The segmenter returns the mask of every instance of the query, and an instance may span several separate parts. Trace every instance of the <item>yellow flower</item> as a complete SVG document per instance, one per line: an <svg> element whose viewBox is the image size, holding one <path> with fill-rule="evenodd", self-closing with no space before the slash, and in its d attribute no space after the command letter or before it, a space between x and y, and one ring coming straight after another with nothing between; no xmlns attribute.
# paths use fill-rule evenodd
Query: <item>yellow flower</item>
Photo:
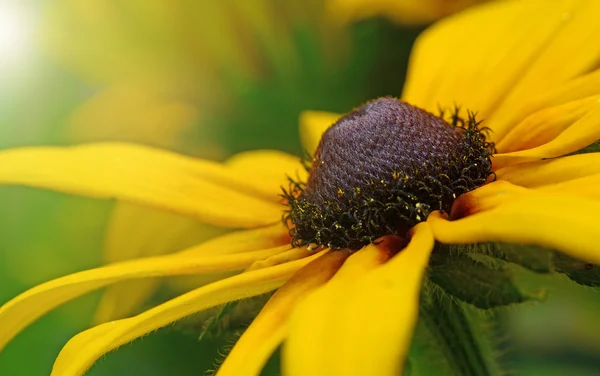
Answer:
<svg viewBox="0 0 600 376"><path fill-rule="evenodd" d="M489 0L424 0L418 1L402 0L327 0L327 5L332 15L336 18L343 22L353 21L380 15L385 16L398 23L404 25L415 25L429 23L468 7Z"/></svg>
<svg viewBox="0 0 600 376"><path fill-rule="evenodd" d="M239 229L174 254L117 263L50 281L26 291L0 308L0 348L29 324L53 308L80 295L119 282L152 277L233 272L232 276L216 280L138 315L100 325L74 336L60 352L52 375L81 375L104 353L188 315L224 303L279 289L239 340L219 371L220 375L258 374L271 353L283 342L283 371L285 375L352 374L397 375L402 371L418 313L418 302L423 276L435 240L444 243L466 243L496 241L542 245L599 265L596 239L598 231L600 153L566 156L600 139L600 46L596 43L600 30L595 16L600 12L600 3L594 0L518 0L493 3L445 20L424 32L415 46L402 99L431 112L457 104L479 113L499 151L493 158L496 180L457 198L449 220L436 211L410 231L410 242L400 252L398 240L391 236L353 253L346 250L291 248L289 233L281 221L282 208L278 193L286 174L303 182L307 179L297 159L279 152L259 151L237 156L223 165L144 147L124 144L96 144L67 148L40 147L7 150L0 153L0 183L21 184L101 198L113 198L181 214L205 223ZM313 154L324 131L337 120L338 115L312 112L301 118L301 135L307 150Z"/></svg>

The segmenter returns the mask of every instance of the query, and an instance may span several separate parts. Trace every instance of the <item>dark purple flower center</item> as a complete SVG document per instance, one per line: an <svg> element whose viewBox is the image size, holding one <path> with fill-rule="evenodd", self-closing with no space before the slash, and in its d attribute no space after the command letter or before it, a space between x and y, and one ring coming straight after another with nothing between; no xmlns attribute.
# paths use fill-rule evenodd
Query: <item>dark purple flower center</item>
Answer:
<svg viewBox="0 0 600 376"><path fill-rule="evenodd" d="M290 230L294 246L312 244L338 249L345 248L356 250L387 234L405 235L409 228L426 218L432 210L449 211L458 196L484 184L491 172L491 157L493 145L487 142L472 113L466 120L459 117L457 110L449 122L426 111L392 98L381 98L370 102L341 118L325 132L313 159L308 182L292 182L292 188L284 193L288 201L287 219L291 226Z"/></svg>

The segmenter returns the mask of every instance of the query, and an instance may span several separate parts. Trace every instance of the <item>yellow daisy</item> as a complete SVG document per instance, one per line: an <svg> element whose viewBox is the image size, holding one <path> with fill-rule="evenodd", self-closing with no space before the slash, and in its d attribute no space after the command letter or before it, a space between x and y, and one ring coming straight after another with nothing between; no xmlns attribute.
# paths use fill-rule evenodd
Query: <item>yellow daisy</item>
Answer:
<svg viewBox="0 0 600 376"><path fill-rule="evenodd" d="M594 0L517 0L492 3L444 20L423 33L415 45L402 101L387 98L376 100L345 116L311 112L301 118L301 133L306 149L314 158L309 178L295 158L272 150L241 154L222 165L145 147L123 144L93 144L67 148L41 147L7 150L0 153L0 181L5 184L21 184L101 198L114 198L189 216L203 222L241 230L224 235L171 255L126 261L56 279L26 291L0 308L0 347L49 310L83 294L122 281L165 276L203 274L214 277L212 282L135 316L98 325L75 336L66 344L54 364L53 375L81 375L106 352L195 312L278 289L235 346L219 370L219 375L257 375L273 352L281 343L284 375L397 375L402 371L418 315L421 285L435 242L461 244L494 241L540 245L591 263L600 263L596 245L600 154L593 153L565 156L600 140L600 48L598 44L600 3ZM363 219L350 203L354 197L369 193L364 200L382 203L380 210ZM463 120L456 112L446 122L430 113L457 105L474 112ZM279 194L287 174L293 181L283 208ZM483 119L489 136L488 140L477 119ZM340 214L337 221L329 222L331 212ZM285 212L291 232L280 219ZM425 284L435 282L431 273ZM400 144L404 149L385 149ZM487 283L485 274L476 276ZM522 300L520 295L507 303Z"/></svg>

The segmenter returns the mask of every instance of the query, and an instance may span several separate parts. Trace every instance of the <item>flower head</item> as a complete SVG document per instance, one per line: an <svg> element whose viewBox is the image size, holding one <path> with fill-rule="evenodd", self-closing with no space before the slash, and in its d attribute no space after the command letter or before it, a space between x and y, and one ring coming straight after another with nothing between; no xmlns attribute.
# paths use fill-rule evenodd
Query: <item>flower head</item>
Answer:
<svg viewBox="0 0 600 376"><path fill-rule="evenodd" d="M238 342L219 370L220 375L258 374L268 358L283 341L283 370L286 375L345 374L397 375L403 368L418 314L421 288L435 285L438 292L421 298L422 318L437 310L439 300L449 295L454 312L436 328L443 331L446 323L466 322L459 301L481 308L517 303L534 296L516 288L505 268L490 268L476 256L494 255L501 262L519 263L533 270L560 271L578 282L588 265L600 264L597 246L600 168L598 153L570 155L600 139L600 49L595 41L600 33L596 19L600 6L597 1L500 1L450 18L425 31L416 44L402 101L381 98L344 117L325 113L306 113L302 121L303 141L315 160L307 179L297 159L277 152L248 153L222 165L143 147L119 144L84 145L72 148L39 148L7 150L0 153L0 183L22 184L103 198L115 198L185 215L215 225L241 229L171 255L122 262L60 278L30 289L0 307L0 347L46 311L78 296L115 283L150 277L219 273L212 282L132 317L101 324L70 339L53 367L53 376L82 375L102 354L181 318L205 309L278 289ZM447 252L434 241L449 244L500 242L541 245L587 263L564 261L563 257L541 259L494 248ZM277 194L286 174L300 181L287 196L296 243L354 248L338 250L290 246L291 239L280 218L284 208ZM457 114L447 122L429 113L458 103L474 112L490 130L488 140L471 115L463 122ZM381 205L374 211L359 198L366 195ZM461 285L453 272L469 275L469 283ZM490 156L496 181L488 180ZM442 341L455 338L442 331ZM374 215L362 223L364 212ZM486 367L477 357L475 367Z"/></svg>
<svg viewBox="0 0 600 376"><path fill-rule="evenodd" d="M294 245L318 244L334 249L347 248L357 250L386 234L405 235L410 228L427 217L432 210L449 211L456 197L485 183L491 169L491 144L487 143L472 113L467 121L454 114L450 124L441 118L393 98L382 98L373 101L342 117L324 133L311 164L308 183L293 182L291 192L286 194L289 207L289 218L293 224L291 231Z"/></svg>

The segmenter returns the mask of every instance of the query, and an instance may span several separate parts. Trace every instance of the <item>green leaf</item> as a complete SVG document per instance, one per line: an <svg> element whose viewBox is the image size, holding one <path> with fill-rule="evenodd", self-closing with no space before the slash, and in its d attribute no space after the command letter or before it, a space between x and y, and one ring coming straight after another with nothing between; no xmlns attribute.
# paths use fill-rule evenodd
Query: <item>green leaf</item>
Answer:
<svg viewBox="0 0 600 376"><path fill-rule="evenodd" d="M534 293L524 291L514 284L511 271L499 263L490 265L473 259L465 252L452 252L442 246L431 257L429 276L430 280L448 294L463 301L482 309L487 309L526 301L531 299L540 300L545 297L545 291Z"/></svg>
<svg viewBox="0 0 600 376"><path fill-rule="evenodd" d="M203 321L198 339L201 341L207 337L216 338L224 336L235 335L239 332L243 332L252 321L258 314L262 308L274 293L268 293L261 295L224 304L217 308L213 315Z"/></svg>
<svg viewBox="0 0 600 376"><path fill-rule="evenodd" d="M228 302L219 307L215 314L206 319L203 323L201 327L200 332L198 336L198 341L202 341L206 338L213 337L215 333L219 332L219 324L224 317L232 311L236 303L237 302Z"/></svg>
<svg viewBox="0 0 600 376"><path fill-rule="evenodd" d="M436 374L464 376L493 376L502 374L500 367L495 356L497 350L486 330L492 326L493 315L477 315L473 308L453 299L442 291L430 281L425 281L424 286L424 292L421 299L420 310L420 319L428 330L432 341L431 345L441 352L446 361L447 370L437 370Z"/></svg>
<svg viewBox="0 0 600 376"><path fill-rule="evenodd" d="M507 262L515 264L537 273L550 273L554 271L552 260L552 251L542 247L533 245L514 244L504 243L484 243L470 245L469 248L473 252L481 254Z"/></svg>
<svg viewBox="0 0 600 376"><path fill-rule="evenodd" d="M594 286L600 286L600 266L590 263L572 258L557 251L554 255L554 263L557 271L566 275L575 282L581 285L596 287Z"/></svg>
<svg viewBox="0 0 600 376"><path fill-rule="evenodd" d="M587 153L600 152L600 141L597 141L592 144L577 151L573 153L569 154L570 155L584 154Z"/></svg>
<svg viewBox="0 0 600 376"><path fill-rule="evenodd" d="M552 260L552 251L542 247L533 245L508 244L500 243L494 243L488 248L492 251L490 255L504 261L516 264L534 272L541 273L550 273L554 271Z"/></svg>

